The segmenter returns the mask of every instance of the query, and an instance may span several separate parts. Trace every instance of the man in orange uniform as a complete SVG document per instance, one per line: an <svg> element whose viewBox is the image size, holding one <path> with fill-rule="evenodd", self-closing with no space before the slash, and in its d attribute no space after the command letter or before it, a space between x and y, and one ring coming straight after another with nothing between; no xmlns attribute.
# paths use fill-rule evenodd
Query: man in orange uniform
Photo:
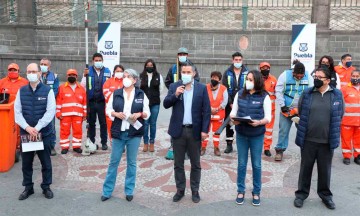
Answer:
<svg viewBox="0 0 360 216"><path fill-rule="evenodd" d="M103 86L103 92L105 99L105 101L107 104L110 97L114 91L123 87L123 77L124 67L121 65L117 65L114 67L113 76L113 77L106 80ZM106 117L108 134L109 139L111 140L111 131L112 122L113 122L107 115Z"/></svg>
<svg viewBox="0 0 360 216"><path fill-rule="evenodd" d="M18 90L23 86L27 84L28 84L28 80L24 78L20 77L19 73L20 73L19 67L16 63L12 63L8 65L8 76L0 80L0 93L8 93L10 94L9 103L15 100L16 95Z"/></svg>
<svg viewBox="0 0 360 216"><path fill-rule="evenodd" d="M270 146L271 148L272 140L273 128L275 120L275 101L276 97L275 92L275 88L277 83L277 79L272 74L271 76L270 71L271 65L267 62L261 62L259 68L263 77L264 81L265 89L268 93L270 97L272 104L272 116L270 124L266 124L266 130L264 140L264 154L269 157L271 157Z"/></svg>
<svg viewBox="0 0 360 216"><path fill-rule="evenodd" d="M341 134L343 157L344 157L343 162L344 164L349 165L350 163L350 159L352 155L352 150L354 149L353 155L354 157L354 162L360 166L360 71L354 70L351 74L351 83L347 84L349 85L341 89L345 102L345 113L341 125Z"/></svg>
<svg viewBox="0 0 360 216"><path fill-rule="evenodd" d="M209 134L213 134L214 155L219 156L221 155L219 148L220 135L215 135L214 132L218 130L221 126L224 120L225 116L225 108L228 102L228 93L226 87L220 83L222 76L221 72L217 71L211 72L211 83L207 84L207 91L209 96L211 109L211 118L209 130ZM208 143L209 137L202 142L201 154L200 152L201 156L205 154L207 145Z"/></svg>
<svg viewBox="0 0 360 216"><path fill-rule="evenodd" d="M344 54L341 58L341 64L337 66L334 68L340 79L341 87L342 88L347 86L350 81L351 76L351 72L356 69L356 68L352 66L352 56L349 54Z"/></svg>
<svg viewBox="0 0 360 216"><path fill-rule="evenodd" d="M85 88L80 85L77 81L78 74L75 69L69 69L67 72L67 82L59 87L58 95L56 99L56 116L60 121L60 145L62 150L60 154L64 154L68 153L70 142L69 138L71 127L73 132L72 137L72 146L74 151L78 153L82 152L81 148L82 134L82 124L83 120L86 120L87 109L86 100L86 93Z"/></svg>

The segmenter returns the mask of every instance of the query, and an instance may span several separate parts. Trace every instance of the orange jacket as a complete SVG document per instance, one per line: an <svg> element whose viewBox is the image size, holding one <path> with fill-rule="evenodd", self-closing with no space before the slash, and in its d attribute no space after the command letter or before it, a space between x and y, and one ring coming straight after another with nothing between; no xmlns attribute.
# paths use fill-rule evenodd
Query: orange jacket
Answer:
<svg viewBox="0 0 360 216"><path fill-rule="evenodd" d="M351 77L351 72L356 69L356 68L352 66L348 68L343 67L345 66L339 65L338 66L334 66L336 67L334 68L336 72L339 76L341 84L341 87L343 87L347 86L350 81Z"/></svg>
<svg viewBox="0 0 360 216"><path fill-rule="evenodd" d="M210 102L210 103L211 108L216 108L220 107L221 104L224 99L223 96L224 92L228 90L227 89L224 85L220 84L218 93L216 99L213 98L213 95L210 84L207 84L207 90ZM225 118L225 110L221 108L216 114L212 114L211 116L211 120L221 120Z"/></svg>
<svg viewBox="0 0 360 216"><path fill-rule="evenodd" d="M270 97L272 104L272 110L275 110L275 101L276 97L275 93L275 89L277 82L277 81L276 77L270 74L266 80L264 80L265 89L268 93Z"/></svg>
<svg viewBox="0 0 360 216"><path fill-rule="evenodd" d="M111 78L106 80L106 81L103 86L103 94L105 98L106 103L107 103L111 95L114 91L123 87L123 79L118 79L114 77Z"/></svg>
<svg viewBox="0 0 360 216"><path fill-rule="evenodd" d="M29 83L28 80L19 76L18 79L13 82L7 77L4 78L0 80L0 93L4 93L3 92L5 88L5 92L10 94L9 103L15 100L16 95L19 89L23 86L28 84Z"/></svg>
<svg viewBox="0 0 360 216"><path fill-rule="evenodd" d="M345 102L345 112L344 116L342 120L342 125L351 126L360 126L360 90L358 90L349 83L348 86L341 88L341 90L343 94Z"/></svg>
<svg viewBox="0 0 360 216"><path fill-rule="evenodd" d="M77 87L76 85L75 91L72 89L68 82L67 82L59 87L58 95L56 99L56 117L58 118L61 116L79 116L86 117L87 110L86 101L86 91L84 87L83 87L78 83L76 83Z"/></svg>

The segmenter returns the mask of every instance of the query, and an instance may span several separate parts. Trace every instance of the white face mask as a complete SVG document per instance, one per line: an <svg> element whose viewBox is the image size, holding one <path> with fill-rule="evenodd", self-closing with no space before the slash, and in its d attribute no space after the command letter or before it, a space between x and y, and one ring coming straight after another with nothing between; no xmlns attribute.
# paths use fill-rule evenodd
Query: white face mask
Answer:
<svg viewBox="0 0 360 216"><path fill-rule="evenodd" d="M252 90L254 87L254 82L246 80L246 84L245 85L247 90Z"/></svg>
<svg viewBox="0 0 360 216"><path fill-rule="evenodd" d="M115 72L114 77L119 79L123 78L123 72Z"/></svg>
<svg viewBox="0 0 360 216"><path fill-rule="evenodd" d="M29 82L34 83L38 81L39 81L38 74L37 73L33 74L35 73L31 73L27 74L27 80L28 78Z"/></svg>
<svg viewBox="0 0 360 216"><path fill-rule="evenodd" d="M182 63L186 62L187 58L187 56L179 56L179 61Z"/></svg>
<svg viewBox="0 0 360 216"><path fill-rule="evenodd" d="M181 79L184 85L185 85L191 82L192 80L192 75L188 74L182 74L181 77L182 75Z"/></svg>
<svg viewBox="0 0 360 216"><path fill-rule="evenodd" d="M123 83L124 87L128 88L129 87L133 84L131 80L130 79L126 77L126 78L123 79Z"/></svg>
<svg viewBox="0 0 360 216"><path fill-rule="evenodd" d="M47 73L48 71L48 66L44 65L41 65L40 68L42 73Z"/></svg>

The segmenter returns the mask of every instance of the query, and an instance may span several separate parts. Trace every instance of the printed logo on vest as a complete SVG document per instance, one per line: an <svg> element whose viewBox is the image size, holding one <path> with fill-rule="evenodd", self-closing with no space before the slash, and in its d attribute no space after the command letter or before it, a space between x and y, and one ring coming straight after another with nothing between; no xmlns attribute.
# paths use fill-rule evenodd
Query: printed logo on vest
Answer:
<svg viewBox="0 0 360 216"><path fill-rule="evenodd" d="M143 99L135 99L135 103L143 103Z"/></svg>
<svg viewBox="0 0 360 216"><path fill-rule="evenodd" d="M355 97L355 95L353 94L349 94L349 97Z"/></svg>
<svg viewBox="0 0 360 216"><path fill-rule="evenodd" d="M300 84L307 85L309 84L308 80L302 80L301 79Z"/></svg>
<svg viewBox="0 0 360 216"><path fill-rule="evenodd" d="M110 77L112 75L108 72L104 72L104 76L106 77Z"/></svg>
<svg viewBox="0 0 360 216"><path fill-rule="evenodd" d="M71 94L65 94L66 97L71 97L73 95Z"/></svg>
<svg viewBox="0 0 360 216"><path fill-rule="evenodd" d="M257 101L252 101L252 104L261 104L261 102Z"/></svg>
<svg viewBox="0 0 360 216"><path fill-rule="evenodd" d="M335 105L333 106L340 105L340 102L336 101L336 103L335 101L333 105Z"/></svg>
<svg viewBox="0 0 360 216"><path fill-rule="evenodd" d="M46 100L48 98L44 97L38 97L39 102L41 100Z"/></svg>

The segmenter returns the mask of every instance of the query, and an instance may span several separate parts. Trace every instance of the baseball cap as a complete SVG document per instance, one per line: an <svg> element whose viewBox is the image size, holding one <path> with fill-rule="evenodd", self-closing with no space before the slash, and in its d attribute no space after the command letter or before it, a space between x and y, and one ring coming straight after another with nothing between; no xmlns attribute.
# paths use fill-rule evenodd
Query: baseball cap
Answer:
<svg viewBox="0 0 360 216"><path fill-rule="evenodd" d="M183 53L188 54L188 49L184 47L180 47L178 50L178 54Z"/></svg>
<svg viewBox="0 0 360 216"><path fill-rule="evenodd" d="M72 75L70 74L77 75L79 74L77 72L76 69L68 69L67 71L67 75Z"/></svg>
<svg viewBox="0 0 360 216"><path fill-rule="evenodd" d="M19 68L18 64L14 63L12 63L8 65L8 71L10 69L14 69L19 70Z"/></svg>
<svg viewBox="0 0 360 216"><path fill-rule="evenodd" d="M260 64L260 68L264 67L265 66L269 67L270 68L271 67L269 63L267 62L261 62Z"/></svg>

